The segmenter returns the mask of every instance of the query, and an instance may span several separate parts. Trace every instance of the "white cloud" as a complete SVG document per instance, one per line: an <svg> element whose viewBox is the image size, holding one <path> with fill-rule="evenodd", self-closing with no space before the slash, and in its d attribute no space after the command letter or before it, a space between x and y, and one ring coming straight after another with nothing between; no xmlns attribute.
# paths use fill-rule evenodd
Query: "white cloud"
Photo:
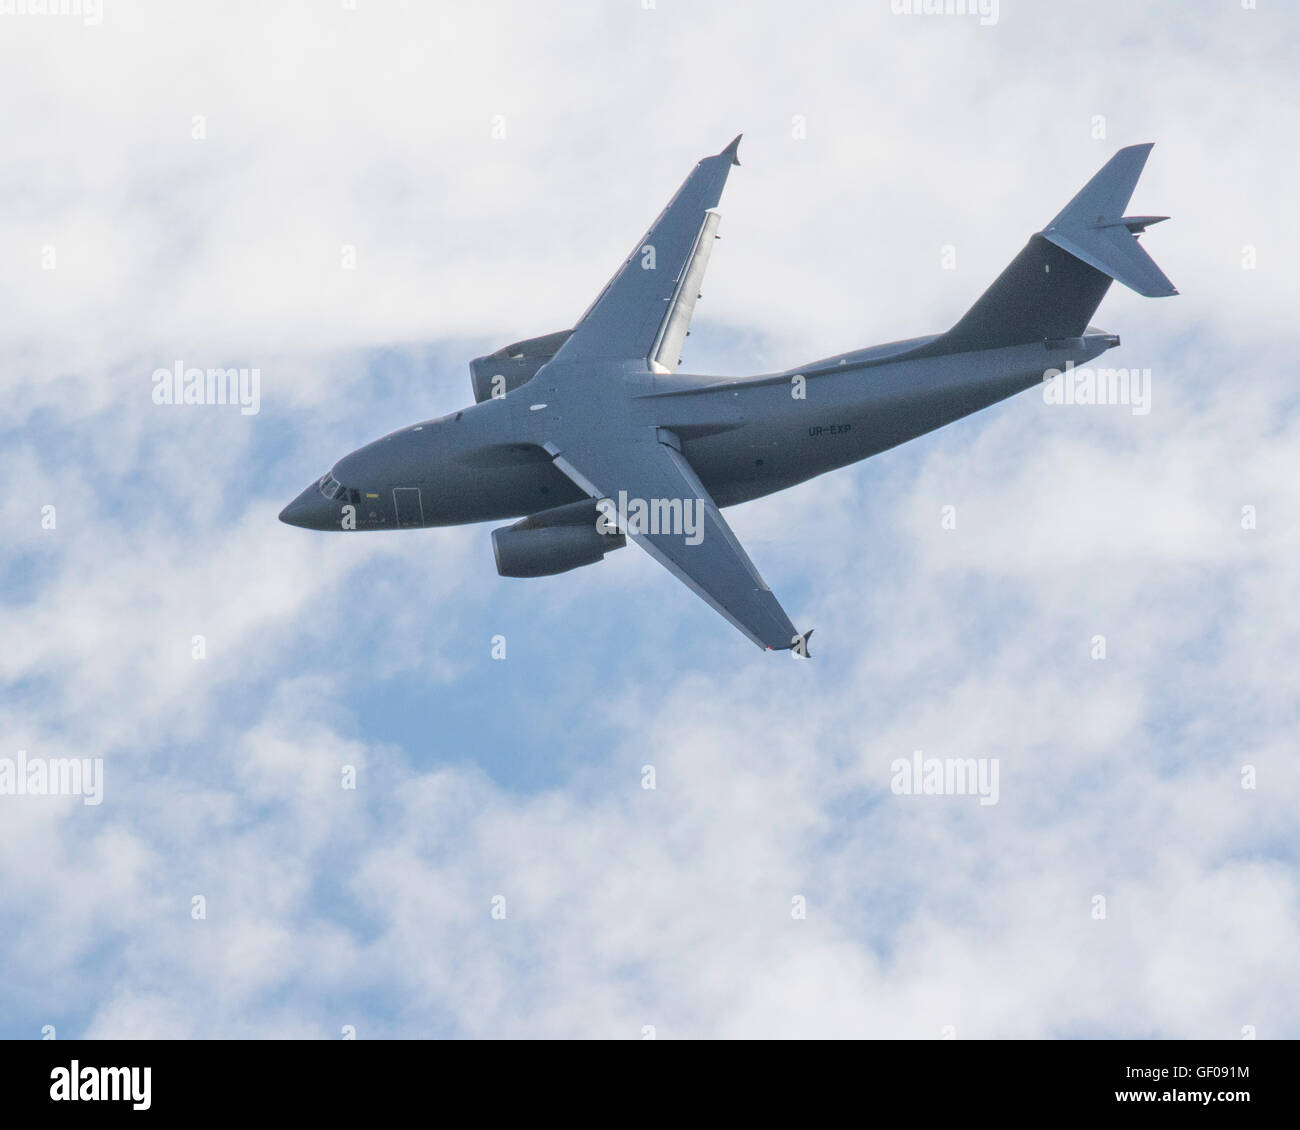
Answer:
<svg viewBox="0 0 1300 1130"><path fill-rule="evenodd" d="M6 798L0 857L6 964L27 973L1 1023L18 1035L53 1018L91 1036L419 1035L806 1036L1068 1035L1295 1036L1295 699L1297 435L1288 332L1297 229L1280 137L1295 135L1290 13L1106 5L1083 23L1018 5L995 27L891 17L885 4L807 15L783 5L535 6L225 6L209 10L116 3L99 29L53 20L6 20L0 98L17 107L0 168L22 190L0 216L6 549L3 732L40 756L106 756L105 804ZM1134 206L1176 217L1143 237L1184 295L1158 304L1113 292L1097 320L1123 334L1128 363L1154 368L1154 410L1052 409L1030 395L867 464L730 513L767 578L817 632L811 664L759 655L633 549L581 574L524 588L495 582L481 529L333 540L278 526L274 512L333 458L377 433L469 400L465 368L443 359L571 324L695 159L746 133L686 368L773 369L861 344L943 328L1120 143L1158 142ZM177 359L263 367L263 415L169 412L148 401L150 372ZM1000 804L890 794L888 763L913 751L1002 760ZM487 730L518 733L508 768L481 760L463 703ZM511 659L494 665L484 641L507 630ZM943 243L957 246L958 271L938 269ZM342 244L358 247L358 271L339 268ZM958 530L939 528L944 503L958 505ZM44 503L58 506L58 530L39 528ZM392 712L420 739L389 737ZM551 744L557 717L585 720Z"/></svg>

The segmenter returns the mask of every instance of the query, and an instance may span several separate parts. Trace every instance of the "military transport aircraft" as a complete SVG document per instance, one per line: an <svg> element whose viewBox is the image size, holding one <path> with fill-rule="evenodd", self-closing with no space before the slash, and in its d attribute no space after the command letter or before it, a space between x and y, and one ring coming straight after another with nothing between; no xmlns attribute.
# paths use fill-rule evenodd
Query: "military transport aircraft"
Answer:
<svg viewBox="0 0 1300 1130"><path fill-rule="evenodd" d="M1047 371L1082 364L1119 344L1118 336L1088 325L1113 278L1149 298L1178 293L1135 238L1149 225L1168 217L1122 215L1152 147L1149 143L1120 149L1048 225L1039 231L963 317L947 332L849 352L773 374L732 379L675 372L719 223L716 206L738 152L739 136L718 155L702 159L574 328L514 343L469 363L475 406L392 433L348 455L282 510L281 521L314 530L367 530L439 526L520 518L492 532L497 570L506 577L539 577L595 563L630 537L761 648L806 654L809 632L799 633L731 530L720 509L766 495L886 450L1041 383Z"/></svg>

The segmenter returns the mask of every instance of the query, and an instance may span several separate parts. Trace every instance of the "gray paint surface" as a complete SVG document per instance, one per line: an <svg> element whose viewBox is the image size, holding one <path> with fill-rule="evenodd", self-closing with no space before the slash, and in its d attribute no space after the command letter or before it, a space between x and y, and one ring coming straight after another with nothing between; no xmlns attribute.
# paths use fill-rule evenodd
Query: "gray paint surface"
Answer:
<svg viewBox="0 0 1300 1130"><path fill-rule="evenodd" d="M739 137L720 153L701 161L573 329L522 341L470 363L476 405L404 428L350 453L286 507L280 520L312 530L379 530L524 518L493 536L499 569L514 576L537 576L591 563L625 543L619 532L598 526L597 500L629 497L669 513L697 515L695 528L625 528L626 533L758 646L806 654L807 633L799 634L722 516L721 508L766 495L886 450L1041 383L1047 370L1083 364L1120 343L1118 338L1088 324L1113 278L1150 297L1177 293L1137 241L1137 234L1164 217L1123 217L1151 145L1122 148L1024 249L948 333L863 349L774 374L728 379L673 372L718 222L715 210L738 151Z"/></svg>

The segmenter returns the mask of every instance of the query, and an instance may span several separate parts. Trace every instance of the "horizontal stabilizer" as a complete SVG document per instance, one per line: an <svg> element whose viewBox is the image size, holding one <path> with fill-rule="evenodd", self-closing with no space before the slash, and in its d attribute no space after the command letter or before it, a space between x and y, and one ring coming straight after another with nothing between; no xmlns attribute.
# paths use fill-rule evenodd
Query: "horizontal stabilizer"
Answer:
<svg viewBox="0 0 1300 1130"><path fill-rule="evenodd" d="M1176 289L1137 241L1136 234L1151 224L1167 218L1150 216L1127 217L1123 215L1152 147L1151 143L1125 147L1116 153L1040 234L1055 245L1145 297L1163 297L1177 295Z"/></svg>
<svg viewBox="0 0 1300 1130"><path fill-rule="evenodd" d="M1145 297L1168 297L1179 293L1122 222L1075 231L1044 230L1043 237L1088 264Z"/></svg>

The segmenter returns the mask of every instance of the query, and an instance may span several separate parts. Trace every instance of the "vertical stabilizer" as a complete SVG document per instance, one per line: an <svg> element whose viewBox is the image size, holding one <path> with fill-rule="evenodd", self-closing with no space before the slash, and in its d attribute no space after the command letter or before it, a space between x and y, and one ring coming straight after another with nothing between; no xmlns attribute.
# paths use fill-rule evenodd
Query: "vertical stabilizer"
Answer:
<svg viewBox="0 0 1300 1130"><path fill-rule="evenodd" d="M1168 217L1123 215L1152 146L1148 143L1119 150L1042 231L1033 235L1018 256L949 332L924 347L928 355L994 348L1082 336L1113 279L1150 298L1175 295L1177 290L1136 240L1146 227Z"/></svg>

